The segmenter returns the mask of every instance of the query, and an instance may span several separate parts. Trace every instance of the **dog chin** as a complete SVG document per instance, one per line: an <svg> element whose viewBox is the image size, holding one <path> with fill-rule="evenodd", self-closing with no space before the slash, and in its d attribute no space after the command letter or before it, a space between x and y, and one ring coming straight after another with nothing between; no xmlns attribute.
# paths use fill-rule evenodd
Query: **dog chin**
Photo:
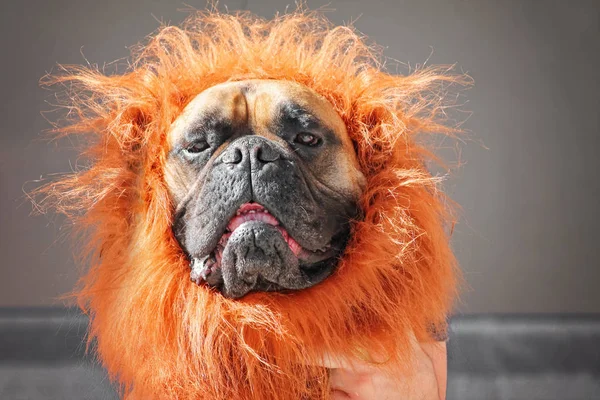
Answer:
<svg viewBox="0 0 600 400"><path fill-rule="evenodd" d="M281 223L263 206L257 203L246 203L241 206L229 222L216 247L209 254L192 256L190 279L199 285L206 284L218 290L227 297L239 298L252 291L275 291L296 290L310 287L322 281L333 272L340 252L339 243L330 243L315 251L305 249L292 237Z"/></svg>

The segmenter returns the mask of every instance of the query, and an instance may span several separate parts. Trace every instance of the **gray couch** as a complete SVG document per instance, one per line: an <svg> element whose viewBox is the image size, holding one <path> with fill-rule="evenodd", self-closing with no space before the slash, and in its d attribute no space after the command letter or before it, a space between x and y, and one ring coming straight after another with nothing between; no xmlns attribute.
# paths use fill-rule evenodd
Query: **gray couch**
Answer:
<svg viewBox="0 0 600 400"><path fill-rule="evenodd" d="M600 316L580 315L557 316L553 315L504 315L500 316L458 316L453 318L450 327L448 400L555 400L587 400L600 399ZM36 400L41 399L72 400L109 400L118 398L102 368L86 355L84 339L88 320L74 309L0 309L0 400Z"/></svg>

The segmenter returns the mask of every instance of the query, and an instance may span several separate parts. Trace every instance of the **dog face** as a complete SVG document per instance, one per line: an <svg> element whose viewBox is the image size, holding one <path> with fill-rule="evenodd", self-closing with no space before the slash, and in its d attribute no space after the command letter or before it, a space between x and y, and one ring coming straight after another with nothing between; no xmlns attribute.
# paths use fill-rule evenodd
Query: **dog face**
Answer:
<svg viewBox="0 0 600 400"><path fill-rule="evenodd" d="M237 298L249 292L307 288L320 282L332 273L350 234L350 220L358 217L357 202L365 184L365 179L359 168L354 149L343 122L330 103L308 87L288 81L250 80L216 85L197 95L173 124L168 136L170 150L165 169L166 180L176 211L173 228L176 237L191 261L191 279L199 284L205 282L221 291L225 296Z"/></svg>

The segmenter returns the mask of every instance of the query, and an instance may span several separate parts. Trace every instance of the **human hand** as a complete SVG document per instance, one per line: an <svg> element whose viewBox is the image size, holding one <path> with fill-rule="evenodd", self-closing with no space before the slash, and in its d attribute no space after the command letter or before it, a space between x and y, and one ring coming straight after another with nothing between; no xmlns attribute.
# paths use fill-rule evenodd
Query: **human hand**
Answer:
<svg viewBox="0 0 600 400"><path fill-rule="evenodd" d="M411 368L415 374L408 379L402 376L392 376L386 374L374 365L359 359L349 359L333 356L324 357L323 366L330 368L331 399L336 400L348 399L357 400L444 400L446 396L447 368L447 351L445 342L435 342L419 343L413 336L413 362Z"/></svg>

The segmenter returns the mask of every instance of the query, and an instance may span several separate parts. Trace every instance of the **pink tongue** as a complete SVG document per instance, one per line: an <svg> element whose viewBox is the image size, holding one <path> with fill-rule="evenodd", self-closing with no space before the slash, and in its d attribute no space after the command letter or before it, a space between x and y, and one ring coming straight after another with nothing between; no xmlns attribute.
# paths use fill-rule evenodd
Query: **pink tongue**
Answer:
<svg viewBox="0 0 600 400"><path fill-rule="evenodd" d="M245 222L250 221L261 221L269 224L274 226L278 226L278 221L270 214L262 212L253 212L255 213L250 213L238 215L231 219L227 227L228 230L232 232Z"/></svg>
<svg viewBox="0 0 600 400"><path fill-rule="evenodd" d="M259 210L263 208L259 206L251 208L256 212L237 215L231 219L227 227L229 232L233 232L242 224L249 221L261 221L274 226L278 229L288 244L293 253L297 256L299 255L302 249L300 245L293 239L283 227L281 227L275 217L269 214ZM219 242L223 249L231 233L225 233ZM222 254L218 254L219 257Z"/></svg>

